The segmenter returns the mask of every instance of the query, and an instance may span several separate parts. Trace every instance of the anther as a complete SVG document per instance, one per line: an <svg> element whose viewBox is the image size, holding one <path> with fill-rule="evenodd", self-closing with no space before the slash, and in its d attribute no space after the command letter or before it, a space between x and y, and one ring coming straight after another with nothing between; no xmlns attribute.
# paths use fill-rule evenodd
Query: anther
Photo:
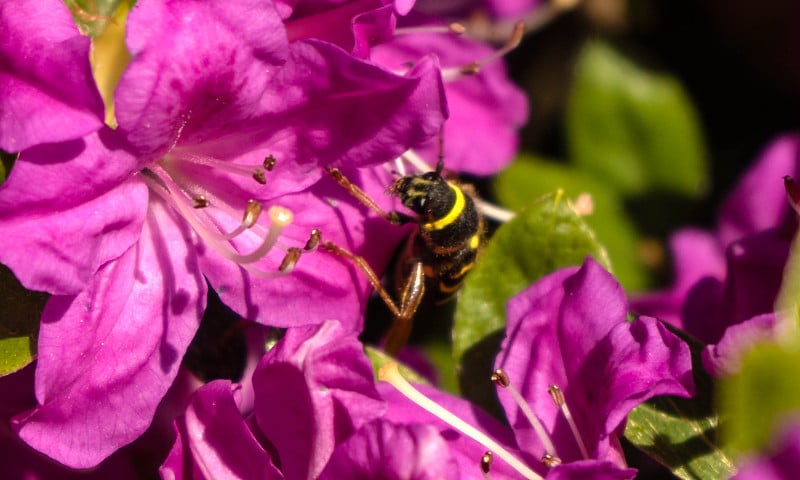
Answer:
<svg viewBox="0 0 800 480"><path fill-rule="evenodd" d="M252 174L252 178L258 182L259 184L264 185L266 184L266 178L265 171L259 168L256 168Z"/></svg>
<svg viewBox="0 0 800 480"><path fill-rule="evenodd" d="M506 372L502 369L498 369L491 375L491 380L497 385L503 388L507 388L510 384L510 380Z"/></svg>
<svg viewBox="0 0 800 480"><path fill-rule="evenodd" d="M561 464L562 462L560 458L554 456L549 454L545 454L542 458L541 460L542 464L549 468L551 468Z"/></svg>
<svg viewBox="0 0 800 480"><path fill-rule="evenodd" d="M316 229L312 229L311 234L304 248L305 252L310 252L316 250L320 243L321 239L321 230L314 228Z"/></svg>
<svg viewBox="0 0 800 480"><path fill-rule="evenodd" d="M260 215L263 210L263 205L259 202L251 199L248 202L243 219L242 224L245 228L249 228L253 226L257 221Z"/></svg>
<svg viewBox="0 0 800 480"><path fill-rule="evenodd" d="M570 410L567 405L563 391L556 385L549 385L548 391L554 403L561 411L569 426L578 445L584 459L589 459L588 451L578 429Z"/></svg>
<svg viewBox="0 0 800 480"><path fill-rule="evenodd" d="M491 451L487 451L481 458L480 464L482 472L485 474L490 474L491 468L493 461L493 454Z"/></svg>
<svg viewBox="0 0 800 480"><path fill-rule="evenodd" d="M192 198L193 204L193 208L198 209L204 208L209 206L210 202L208 200L205 196L201 194Z"/></svg>
<svg viewBox="0 0 800 480"><path fill-rule="evenodd" d="M279 267L278 270L283 273L290 273L294 268L296 264L303 252L302 250L296 247L290 247L288 250Z"/></svg>
<svg viewBox="0 0 800 480"><path fill-rule="evenodd" d="M459 67L459 72L463 75L467 76L472 75L477 75L481 70L481 64L478 62L473 62Z"/></svg>
<svg viewBox="0 0 800 480"><path fill-rule="evenodd" d="M448 26L449 30L453 33L457 34L458 35L462 35L467 32L466 31L466 27L462 24L457 22L451 22Z"/></svg>
<svg viewBox="0 0 800 480"><path fill-rule="evenodd" d="M263 168L267 171L271 172L274 168L276 164L276 160L274 156L270 154L266 156L263 162Z"/></svg>

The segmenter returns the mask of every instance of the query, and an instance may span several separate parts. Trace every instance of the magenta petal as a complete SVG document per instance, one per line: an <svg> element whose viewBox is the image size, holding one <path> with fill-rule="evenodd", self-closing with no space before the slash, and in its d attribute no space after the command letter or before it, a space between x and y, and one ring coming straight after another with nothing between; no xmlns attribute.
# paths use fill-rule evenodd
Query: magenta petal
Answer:
<svg viewBox="0 0 800 480"><path fill-rule="evenodd" d="M767 313L727 328L723 336L716 345L708 345L703 352L702 357L703 366L711 374L715 376L732 375L738 372L741 364L742 357L750 348L768 340L776 339L779 332L779 323L774 313Z"/></svg>
<svg viewBox="0 0 800 480"><path fill-rule="evenodd" d="M717 327L713 320L717 315L716 310L723 293L722 283L725 277L725 259L723 247L712 233L699 229L687 228L675 233L670 239L670 249L674 257L674 269L675 281L674 286L669 289L635 297L631 302L633 310L638 313L658 318L686 331L707 342L718 338Z"/></svg>
<svg viewBox="0 0 800 480"><path fill-rule="evenodd" d="M84 190L86 184L98 183L83 180L72 162L66 162L64 170L20 159L12 171L9 179L0 189L0 226L4 234L0 237L0 261L9 266L26 288L58 294L75 294L82 290L100 265L119 256L139 238L147 206L148 193L145 186L135 178L107 191L88 192ZM44 179L50 179L55 188L30 189L30 184L41 185ZM58 195L68 184L79 193L65 194L62 202ZM49 150L49 146L30 150L44 154Z"/></svg>
<svg viewBox="0 0 800 480"><path fill-rule="evenodd" d="M281 278L266 279L251 275L240 267L212 251L203 254L200 260L203 271L223 302L244 317L266 325L287 327L319 323L327 319L337 319L348 331L361 331L363 324L363 311L371 289L363 273L350 262L320 249L301 257L292 273ZM364 208L352 201L348 193L331 179L325 178L308 191L282 197L279 204L293 211L295 221L285 230L284 243L301 247L305 244L312 229L320 229L324 238L361 254L380 274L407 230L389 225L384 219L374 217L365 219ZM258 262L259 268L276 272L284 252L277 251L269 254L270 263ZM370 187L378 185L378 180L365 172L356 179L359 185ZM242 251L251 251L255 246L255 240ZM331 311L331 304L337 305L335 311ZM335 199L334 206L327 199ZM385 183L380 186L381 191L385 188Z"/></svg>
<svg viewBox="0 0 800 480"><path fill-rule="evenodd" d="M0 0L0 93L0 149L10 152L18 152L36 144L62 141L79 138L102 127L104 107L93 78L89 58L90 38L80 35L68 9L63 2L56 0Z"/></svg>
<svg viewBox="0 0 800 480"><path fill-rule="evenodd" d="M396 424L419 425L418 424L435 426L446 441L451 452L457 463L461 478L468 479L483 479L478 462L486 451L486 447L456 431L452 427L409 400L389 384L382 382L377 387L387 403L387 410L382 419ZM518 456L520 456L511 431L493 417L465 400L423 385L415 385L423 394L461 419L480 430ZM494 479L519 478L519 474L504 462L497 459L492 468L492 475ZM533 459L532 467L539 459Z"/></svg>
<svg viewBox="0 0 800 480"><path fill-rule="evenodd" d="M480 75L457 78L445 83L449 113L449 117L444 129L444 154L446 168L478 175L487 175L495 173L508 164L517 153L518 141L518 131L524 124L528 115L528 103L524 93L508 79L503 62L495 62L482 66ZM372 59L390 69L404 69L407 64L414 62L425 54L436 53L443 68L454 68L474 62L493 53L491 48L475 40L450 34L420 34L397 36L390 42L374 48ZM438 154L438 142L435 138L414 149L432 164L436 162Z"/></svg>
<svg viewBox="0 0 800 480"><path fill-rule="evenodd" d="M749 234L768 229L779 227L795 215L789 206L783 186L783 177L787 175L797 178L800 173L800 135L785 135L775 140L763 150L754 166L750 168L737 185L736 189L726 200L720 211L719 234L722 244L727 245Z"/></svg>
<svg viewBox="0 0 800 480"><path fill-rule="evenodd" d="M458 466L452 457L445 441L434 426L420 424L408 425L399 425L383 420L375 420L363 426L351 437L337 447L325 469L320 476L320 480L338 480L342 479L359 480L377 479L390 480L454 480L464 478L459 475Z"/></svg>
<svg viewBox="0 0 800 480"><path fill-rule="evenodd" d="M637 473L636 469L628 468L622 468L610 462L598 461L584 460L566 463L552 469L546 476L547 480L629 480L635 478Z"/></svg>
<svg viewBox="0 0 800 480"><path fill-rule="evenodd" d="M279 464L288 479L316 478L322 470L336 447L365 423L377 417L383 412L384 406L374 386L372 369L361 344L353 334L345 332L336 321L328 321L316 327L298 327L289 329L283 339L265 355L253 376L253 383L256 399L255 417L259 428L275 447L280 457Z"/></svg>
<svg viewBox="0 0 800 480"><path fill-rule="evenodd" d="M580 457L574 438L547 393L548 386L554 384L562 389L591 456L596 459L623 462L618 446L609 438L623 423L628 412L636 405L653 396L666 394L688 396L693 393L689 348L655 319L641 318L634 322L626 322L627 308L624 293L616 280L590 257L579 270L565 269L544 278L509 302L507 335L496 365L504 369L549 431L563 460L571 461ZM513 401L500 391L500 397L520 444L539 445Z"/></svg>
<svg viewBox="0 0 800 480"><path fill-rule="evenodd" d="M158 404L177 374L181 359L194 333L205 306L206 284L187 248L187 234L181 224L157 203L152 204L139 242L118 259L103 266L85 290L75 297L54 296L50 299L43 314L38 346L39 354L36 375L36 395L40 406L27 414L14 418L14 427L25 441L38 450L71 467L86 468L94 466L117 449L135 439L148 427Z"/></svg>
<svg viewBox="0 0 800 480"><path fill-rule="evenodd" d="M721 335L725 327L741 322L760 314L772 312L783 278L783 271L790 252L790 242L775 230L766 230L745 237L731 244L727 250L728 270L724 300L719 307Z"/></svg>
<svg viewBox="0 0 800 480"><path fill-rule="evenodd" d="M127 22L127 42L134 58L121 79L115 95L116 114L121 128L144 154L146 160L157 153L162 154L174 145L194 145L209 141L240 130L253 116L262 96L269 94L268 81L285 58L287 42L283 26L271 3L254 0L230 2L224 0L205 2L178 0L169 2L143 2L136 5Z"/></svg>
<svg viewBox="0 0 800 480"><path fill-rule="evenodd" d="M405 76L399 76L353 57L335 46L316 40L291 43L289 60L272 81L269 102L264 104L265 115L258 121L261 135L273 142L293 140L283 151L283 155L298 162L345 167L358 167L378 164L391 160L409 148L436 136L447 114L447 106L438 63L432 56L421 58ZM355 122L343 122L342 118L354 118Z"/></svg>
<svg viewBox="0 0 800 480"><path fill-rule="evenodd" d="M184 479L201 478L256 478L266 480L273 479L277 480L285 478L272 463L269 455L261 446L253 435L242 417L234 397L238 387L233 387L229 381L218 380L205 385L195 392L184 416L175 421L179 434L174 447L160 471L162 478Z"/></svg>

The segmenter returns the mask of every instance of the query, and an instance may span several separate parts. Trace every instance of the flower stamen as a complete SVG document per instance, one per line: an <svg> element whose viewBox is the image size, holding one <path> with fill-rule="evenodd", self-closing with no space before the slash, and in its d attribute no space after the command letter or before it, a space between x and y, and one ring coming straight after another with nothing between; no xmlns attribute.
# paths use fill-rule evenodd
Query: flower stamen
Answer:
<svg viewBox="0 0 800 480"><path fill-rule="evenodd" d="M378 378L389 383L403 395L417 405L444 422L448 425L487 448L527 479L541 480L543 478L532 470L519 459L501 445L487 435L450 412L427 397L409 383L400 373L396 362L390 362L379 369Z"/></svg>
<svg viewBox="0 0 800 480"><path fill-rule="evenodd" d="M270 222L268 229L261 242L254 250L246 254L242 254L235 250L228 242L255 225L263 209L262 203L251 200L245 210L243 220L239 227L227 234L220 233L218 228L210 224L208 217L202 218L195 213L199 200L207 206L211 203L203 194L192 198L194 204L190 206L178 186L173 183L168 175L163 178L150 169L143 169L142 173L145 180L154 192L177 211L181 215L204 242L222 256L257 274L259 270L249 265L265 257L276 245L284 229L292 222L293 218L292 212L283 207L275 206L270 207L267 212ZM263 272L264 276L274 277L283 275L282 271L277 273Z"/></svg>
<svg viewBox="0 0 800 480"><path fill-rule="evenodd" d="M492 381L497 385L508 391L512 398L515 402L534 430L537 436L544 447L545 451L541 461L547 466L547 459L559 459L554 445L543 425L522 396L512 383L506 372L501 369L497 369L491 376Z"/></svg>
<svg viewBox="0 0 800 480"><path fill-rule="evenodd" d="M506 40L503 46L482 59L458 67L442 68L442 75L444 82L452 81L464 76L474 75L480 72L482 67L503 57L516 48L521 42L524 36L525 30L525 26L524 22L517 22L512 30L510 35Z"/></svg>
<svg viewBox="0 0 800 480"><path fill-rule="evenodd" d="M446 25L426 25L410 27L404 27L396 28L394 32L394 36L403 35L427 33L446 33L444 34L453 33L459 35L466 33L466 27L460 23L456 22L452 22Z"/></svg>
<svg viewBox="0 0 800 480"><path fill-rule="evenodd" d="M584 442L566 402L563 391L556 385L550 385L548 388L548 392L556 405L560 410L569 425L575 439L578 445L584 459L590 459L589 454Z"/></svg>

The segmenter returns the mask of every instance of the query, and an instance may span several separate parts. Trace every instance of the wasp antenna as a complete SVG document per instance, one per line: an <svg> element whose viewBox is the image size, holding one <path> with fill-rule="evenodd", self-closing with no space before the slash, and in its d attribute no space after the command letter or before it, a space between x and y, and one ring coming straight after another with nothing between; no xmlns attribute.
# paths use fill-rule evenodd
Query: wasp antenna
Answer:
<svg viewBox="0 0 800 480"><path fill-rule="evenodd" d="M444 146L443 143L444 129L444 125L440 129L438 137L438 157L435 171L437 174L441 174L443 170L444 166L444 160L443 162L444 154L443 150Z"/></svg>

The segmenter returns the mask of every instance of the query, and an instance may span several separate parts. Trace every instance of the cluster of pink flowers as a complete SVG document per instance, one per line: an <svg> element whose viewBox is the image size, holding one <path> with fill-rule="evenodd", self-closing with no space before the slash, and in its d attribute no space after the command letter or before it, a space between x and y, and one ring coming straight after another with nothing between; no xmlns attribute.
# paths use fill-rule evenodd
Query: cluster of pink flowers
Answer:
<svg viewBox="0 0 800 480"><path fill-rule="evenodd" d="M443 135L448 170L482 176L494 174L510 162L518 147L517 131L528 117L525 95L508 80L498 48L457 33L442 18L468 7L406 1L139 0L125 18L125 45L131 56L113 92L113 107L104 104L90 65L91 40L80 33L67 6L59 0L0 0L0 151L19 153L0 188L0 260L27 289L50 294L41 317L35 363L0 380L0 459L10 478L137 478L157 472L164 478L342 479L633 478L637 471L627 466L620 442L630 410L657 395L693 396L694 388L690 348L654 316L674 324L706 342L705 366L714 373L734 371L742 342L772 334L774 301L797 218L783 198L769 198L770 209L747 210L765 175L797 173L797 138L779 140L724 207L717 233L686 231L674 237L679 278L674 289L634 300L631 308L620 284L593 259L544 277L508 302L506 335L495 362L498 396L508 422L504 424L466 401L426 385L412 386L388 368L378 383L359 336L371 287L364 275L347 262L315 248L324 239L360 255L381 274L408 230L383 223L325 172L336 167L387 210L395 207L384 191L404 155L435 164ZM210 293L245 322L246 365L241 379L200 381L182 362L205 314ZM537 1L484 4L493 17L505 20L532 10ZM628 320L629 309L650 315Z"/></svg>

